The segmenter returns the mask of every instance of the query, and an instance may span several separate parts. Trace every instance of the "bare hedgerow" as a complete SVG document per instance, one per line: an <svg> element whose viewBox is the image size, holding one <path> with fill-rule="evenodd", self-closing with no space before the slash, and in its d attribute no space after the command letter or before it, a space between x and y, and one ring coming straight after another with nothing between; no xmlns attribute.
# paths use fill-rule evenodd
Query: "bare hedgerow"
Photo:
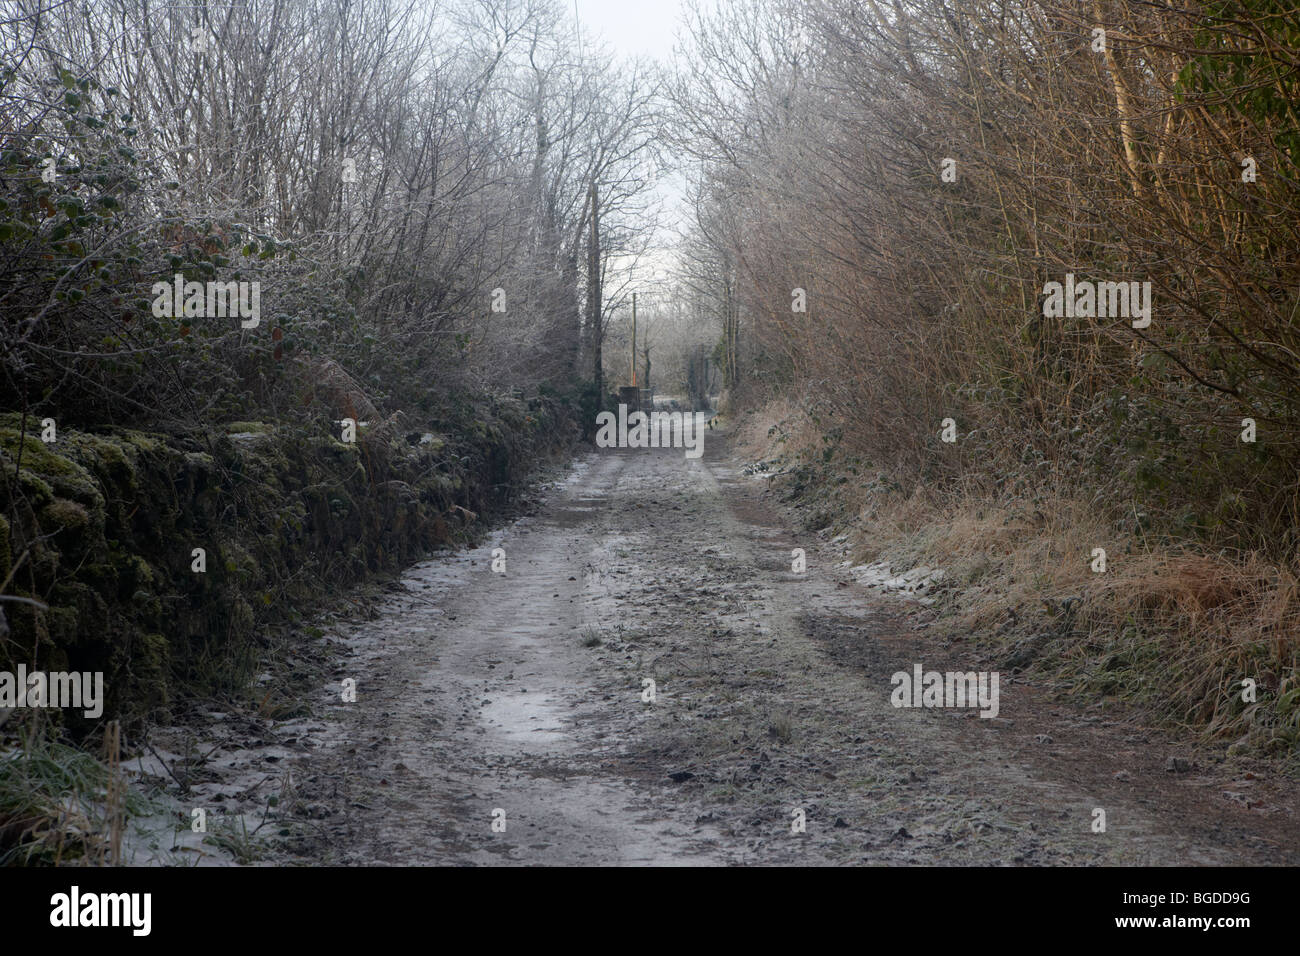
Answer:
<svg viewBox="0 0 1300 956"><path fill-rule="evenodd" d="M1146 523L1216 541L1288 551L1296 544L1297 499L1286 491L1296 472L1300 405L1295 317L1300 277L1294 104L1298 91L1295 25L1282 3L1161 6L1055 0L1020 5L967 0L866 4L837 0L778 2L738 4L694 20L695 51L675 89L681 145L695 160L700 193L692 259L728 326L726 362L742 369L745 389L806 389L827 428L841 427L844 454L867 458L905 482L916 477L994 492L1075 481L1117 512L1140 500ZM1044 316L1043 288L1070 275L1084 283L1150 282L1152 321L1143 329L1116 315ZM960 441L938 442L938 422L959 422ZM1254 443L1238 440L1246 417L1258 426ZM790 310L795 288L806 291L806 311Z"/></svg>

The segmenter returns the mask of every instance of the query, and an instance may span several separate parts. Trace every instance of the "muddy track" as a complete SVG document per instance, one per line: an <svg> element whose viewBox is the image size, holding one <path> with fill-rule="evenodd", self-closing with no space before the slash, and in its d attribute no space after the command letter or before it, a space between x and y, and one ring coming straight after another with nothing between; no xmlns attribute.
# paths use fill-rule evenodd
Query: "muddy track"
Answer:
<svg viewBox="0 0 1300 956"><path fill-rule="evenodd" d="M412 567L373 619L336 628L343 652L337 677L357 680L357 702L340 704L337 682L313 702L325 746L292 759L297 799L317 822L293 861L338 864L1232 864L1300 862L1296 789L1267 769L1197 753L1119 712L1055 702L1041 689L1002 674L1000 716L981 720L971 710L893 708L889 675L899 670L981 666L926 636L919 607L854 583L829 541L792 530L791 519L710 433L704 459L688 460L680 450L608 450L581 457L568 479L550 488L538 513L497 532L478 549ZM807 572L790 571L795 546L807 551ZM1170 755L1187 758L1186 772L1166 772ZM504 549L506 573L492 571L494 548ZM1106 811L1106 832L1093 832L1095 808Z"/></svg>

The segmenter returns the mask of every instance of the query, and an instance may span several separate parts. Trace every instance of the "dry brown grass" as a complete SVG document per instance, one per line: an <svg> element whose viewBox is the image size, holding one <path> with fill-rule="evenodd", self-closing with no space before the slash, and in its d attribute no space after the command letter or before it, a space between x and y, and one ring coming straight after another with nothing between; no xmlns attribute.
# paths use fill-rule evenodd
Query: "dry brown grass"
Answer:
<svg viewBox="0 0 1300 956"><path fill-rule="evenodd" d="M928 488L889 489L863 475L845 484L819 483L812 497L833 494L833 511L845 515L855 562L885 561L898 570L922 565L945 570L938 627L967 636L996 661L1027 641L1042 639L1043 649L1032 666L1039 677L1058 682L1063 691L1091 699L1123 699L1155 717L1234 744L1237 749L1296 750L1300 727L1300 571L1254 553L1209 552L1118 531L1120 522L1068 487L1027 500L995 501L972 493L941 495ZM737 434L740 453L767 461L786 453L783 465L816 458L820 440L804 415L789 403L776 403L743 418ZM1107 550L1106 572L1092 571L1093 548ZM1243 679L1256 681L1256 702L1242 700Z"/></svg>
<svg viewBox="0 0 1300 956"><path fill-rule="evenodd" d="M1079 501L1065 496L1041 502L1027 516L1021 508L968 499L935 502L915 493L891 505L876 506L876 518L860 525L861 555L944 568L955 583L949 594L945 624L995 646L1045 633L1056 637L1038 666L1077 693L1120 697L1144 706L1163 717L1207 733L1274 748L1295 746L1297 738L1297 624L1300 613L1296 572L1253 554L1201 553L1121 535ZM1093 572L1090 557L1095 546L1107 549L1107 571ZM1243 680L1256 681L1257 703L1242 700ZM918 502L929 502L929 512L918 520Z"/></svg>
<svg viewBox="0 0 1300 956"><path fill-rule="evenodd" d="M734 447L748 459L758 462L768 462L783 456L792 459L813 452L818 444L818 433L798 404L787 398L778 398L753 409L747 409L734 420L732 439ZM729 405L726 411L730 415L731 409Z"/></svg>

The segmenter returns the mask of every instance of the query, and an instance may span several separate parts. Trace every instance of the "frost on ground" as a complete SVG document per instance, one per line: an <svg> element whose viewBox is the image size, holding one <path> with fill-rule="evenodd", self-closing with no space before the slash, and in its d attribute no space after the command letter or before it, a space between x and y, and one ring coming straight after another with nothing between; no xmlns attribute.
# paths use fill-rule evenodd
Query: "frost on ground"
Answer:
<svg viewBox="0 0 1300 956"><path fill-rule="evenodd" d="M678 450L609 450L584 456L567 477L546 487L541 508L468 551L418 564L381 592L366 613L327 627L320 644L303 651L317 659L304 714L283 720L210 714L208 727L170 732L156 762L137 767L176 790L189 767L188 791L163 816L181 835L157 834L158 862L198 856L205 862L367 864L1050 864L1297 863L1297 795L1266 767L1197 752L1110 706L1060 703L1038 687L1004 673L998 718L980 720L971 709L897 709L890 705L891 674L912 669L981 669L962 646L927 637L923 600L943 579L940 571L922 568L897 575L884 565L851 566L831 532L799 532L762 484L749 480L711 432L703 459L689 460ZM223 838L190 835L188 816L197 802L222 811ZM795 548L806 551L806 571L791 567ZM356 703L341 700L347 679L355 681ZM1095 832L1096 809L1105 809L1106 831Z"/></svg>
<svg viewBox="0 0 1300 956"><path fill-rule="evenodd" d="M930 604L934 603L934 598L927 596L944 579L944 572L940 569L933 569L926 567L917 567L896 573L888 562L880 562L853 566L847 561L840 566L848 568L849 572L858 583L870 587L877 587L887 591L902 592L909 595L914 595L919 603Z"/></svg>

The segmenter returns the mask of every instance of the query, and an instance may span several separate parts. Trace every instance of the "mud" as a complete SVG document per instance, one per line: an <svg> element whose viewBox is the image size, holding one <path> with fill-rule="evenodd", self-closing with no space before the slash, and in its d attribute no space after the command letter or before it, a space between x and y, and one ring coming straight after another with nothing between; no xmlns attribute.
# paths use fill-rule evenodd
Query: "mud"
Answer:
<svg viewBox="0 0 1300 956"><path fill-rule="evenodd" d="M687 459L680 450L611 450L589 453L544 494L539 511L501 530L474 550L416 565L361 619L326 628L333 672L322 677L306 717L262 722L234 765L208 768L186 799L210 801L227 780L227 804L248 813L279 793L275 808L258 815L261 862L345 864L981 864L1296 864L1300 859L1296 788L1265 765L1233 760L1144 726L1132 713L1056 700L1047 689L1002 672L999 717L981 720L973 710L894 708L890 675L920 662L926 669L993 670L962 642L939 643L926 633L931 612L918 597L845 565L839 543L804 532L761 483L749 479L712 432L702 460ZM207 862L230 862L226 855L184 836ZM342 703L340 689L348 676L356 680L357 702ZM806 551L807 571L792 571L793 548ZM505 550L506 573L491 570L496 548ZM1106 831L1093 832L1097 808L1105 811Z"/></svg>

